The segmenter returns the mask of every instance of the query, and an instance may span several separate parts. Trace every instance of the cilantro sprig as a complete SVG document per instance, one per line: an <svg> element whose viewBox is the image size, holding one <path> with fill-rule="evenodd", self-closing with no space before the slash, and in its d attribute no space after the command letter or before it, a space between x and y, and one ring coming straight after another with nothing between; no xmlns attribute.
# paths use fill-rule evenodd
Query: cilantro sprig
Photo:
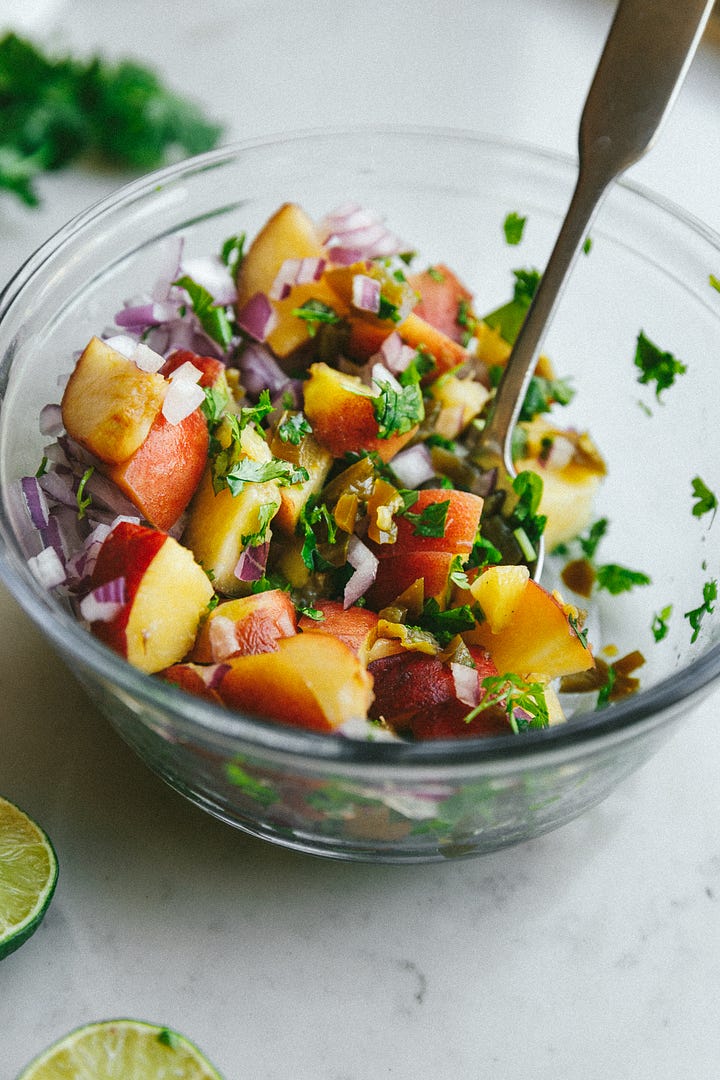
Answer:
<svg viewBox="0 0 720 1080"><path fill-rule="evenodd" d="M420 382L422 376L423 362L422 354L418 353L414 359L396 380L390 379L376 379L378 392L372 399L373 410L378 427L378 438L387 439L394 435L403 435L423 421L425 415L424 403Z"/></svg>
<svg viewBox="0 0 720 1080"><path fill-rule="evenodd" d="M503 227L506 243L513 246L517 245L521 242L527 218L515 212L511 212L506 215L503 223Z"/></svg>
<svg viewBox="0 0 720 1080"><path fill-rule="evenodd" d="M272 457L265 461L253 459L244 450L242 436L244 429L251 425L262 433L262 421L273 408L268 391L263 390L256 405L241 409L239 414L227 413L211 432L209 454L213 488L216 494L227 487L233 495L239 494L247 483L262 483L274 480L281 486L289 486L308 480L308 470L283 459ZM225 429L227 445L218 437L218 429L222 424Z"/></svg>
<svg viewBox="0 0 720 1080"><path fill-rule="evenodd" d="M41 174L65 168L81 158L94 158L104 165L146 172L173 158L202 152L216 145L222 132L221 126L208 120L198 106L168 89L151 69L125 59L113 65L98 55L88 60L52 56L28 40L10 32L0 38L0 110L3 120L0 130L0 189L9 192L31 207L39 205L37 182Z"/></svg>
<svg viewBox="0 0 720 1080"><path fill-rule="evenodd" d="M206 288L195 281L188 275L183 275L172 283L184 289L190 300L193 310L206 334L225 349L229 346L232 339L232 325L224 306L216 304L214 298Z"/></svg>
<svg viewBox="0 0 720 1080"><path fill-rule="evenodd" d="M505 711L509 725L515 733L531 729L544 728L549 726L549 711L542 683L525 679L516 674L504 674L497 676L486 676L481 683L483 695L479 704L465 716L465 722L469 723L485 710L493 706L501 706Z"/></svg>
<svg viewBox="0 0 720 1080"><path fill-rule="evenodd" d="M692 493L695 500L692 510L693 516L700 518L707 513L712 513L713 520L718 507L718 497L704 482L700 476L695 476L692 480Z"/></svg>
<svg viewBox="0 0 720 1080"><path fill-rule="evenodd" d="M705 615L713 613L718 594L718 584L717 580L713 579L706 582L703 587L703 599L701 605L683 614L690 624L692 630L691 643L696 641L700 633L701 625Z"/></svg>

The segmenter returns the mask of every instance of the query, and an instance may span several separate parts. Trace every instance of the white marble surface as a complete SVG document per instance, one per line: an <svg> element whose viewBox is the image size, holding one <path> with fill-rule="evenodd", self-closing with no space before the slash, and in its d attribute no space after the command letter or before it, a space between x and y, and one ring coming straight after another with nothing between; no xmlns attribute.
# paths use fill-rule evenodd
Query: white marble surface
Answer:
<svg viewBox="0 0 720 1080"><path fill-rule="evenodd" d="M295 855L247 838L202 814L152 776L109 729L10 598L0 591L0 792L36 815L55 839L62 873L50 911L38 934L0 968L0 1080L11 1080L33 1055L70 1028L98 1018L125 1015L167 1023L196 1040L229 1080L367 1080L461 1080L486 1076L506 1080L671 1080L716 1077L720 1060L720 740L717 729L720 696L715 695L641 772L586 817L540 840L472 862L409 869L337 864ZM30 28L74 49L136 56L154 63L176 87L194 95L228 124L228 138L343 121L407 120L501 132L573 152L578 115L613 8L603 0L401 0L352 4L336 0L176 0L168 6L144 1L0 2L0 27ZM716 30L706 39L659 145L633 174L720 229L717 177L720 172L720 47ZM45 180L40 212L0 203L0 279L5 280L36 245L73 213L117 185L121 178L74 172Z"/></svg>

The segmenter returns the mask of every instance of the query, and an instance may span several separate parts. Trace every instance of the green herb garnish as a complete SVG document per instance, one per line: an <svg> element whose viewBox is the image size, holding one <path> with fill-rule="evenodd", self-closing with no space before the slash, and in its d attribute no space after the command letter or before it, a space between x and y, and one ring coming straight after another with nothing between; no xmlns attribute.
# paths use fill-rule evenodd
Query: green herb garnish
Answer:
<svg viewBox="0 0 720 1080"><path fill-rule="evenodd" d="M76 501L78 509L77 515L78 519L84 519L87 510L92 504L92 500L91 496L85 494L85 489L87 484L94 472L94 466L90 466L85 471L79 483L76 495Z"/></svg>
<svg viewBox="0 0 720 1080"><path fill-rule="evenodd" d="M673 606L669 604L653 617L651 629L655 642L659 642L665 638L669 631L669 627L668 622L672 614Z"/></svg>
<svg viewBox="0 0 720 1080"><path fill-rule="evenodd" d="M717 599L717 592L718 586L716 580L710 580L703 585L703 601L700 606L690 611L684 613L684 617L687 618L693 631L691 639L691 643L695 642L699 636L701 623L705 615L714 612L714 603Z"/></svg>
<svg viewBox="0 0 720 1080"><path fill-rule="evenodd" d="M321 325L333 325L342 321L340 317L331 307L316 299L309 299L298 308L293 309L292 314L306 322L307 330L310 337L314 337Z"/></svg>
<svg viewBox="0 0 720 1080"><path fill-rule="evenodd" d="M515 279L513 298L510 302L496 309L485 316L484 321L499 332L503 339L509 343L513 344L535 293L540 280L540 273L536 270L520 270L513 271Z"/></svg>
<svg viewBox="0 0 720 1080"><path fill-rule="evenodd" d="M12 193L30 207L40 204L35 183L43 173L64 168L81 158L96 158L103 164L140 171L152 170L179 154L187 156L215 147L222 127L208 121L196 105L168 90L151 70L127 59L112 65L99 56L83 61L65 57L55 58L12 32L0 38L0 110L3 120L0 130L0 188Z"/></svg>
<svg viewBox="0 0 720 1080"><path fill-rule="evenodd" d="M446 500L427 504L420 513L415 513L409 510L405 510L402 515L414 525L413 535L434 538L439 538L445 535L446 520L450 502Z"/></svg>
<svg viewBox="0 0 720 1080"><path fill-rule="evenodd" d="M720 278L715 275L711 273L709 276L709 284L716 290L720 293Z"/></svg>
<svg viewBox="0 0 720 1080"><path fill-rule="evenodd" d="M232 327L224 306L215 304L214 298L206 288L196 282L189 275L183 275L173 283L186 291L190 299L193 310L205 333L224 348L228 347L232 339Z"/></svg>
<svg viewBox="0 0 720 1080"><path fill-rule="evenodd" d="M303 438L312 433L312 427L302 412L296 412L283 420L278 426L277 433L281 441L295 445L299 445Z"/></svg>
<svg viewBox="0 0 720 1080"><path fill-rule="evenodd" d="M700 517L709 512L713 513L713 519L718 507L718 499L714 492L710 490L700 477L697 476L692 479L692 490L693 496L696 500L693 506L692 511L693 516Z"/></svg>
<svg viewBox="0 0 720 1080"><path fill-rule="evenodd" d="M546 728L549 724L549 713L543 683L526 680L515 674L506 674L498 676L488 676L481 681L481 688L484 692L481 702L465 716L465 722L469 723L483 711L493 706L500 705L505 711L509 725L515 733L529 729Z"/></svg>
<svg viewBox="0 0 720 1080"><path fill-rule="evenodd" d="M637 380L642 384L655 383L656 398L660 400L661 393L673 385L677 376L686 372L687 368L685 364L675 358L673 354L660 349L641 331L638 335L634 362L641 372Z"/></svg>
<svg viewBox="0 0 720 1080"><path fill-rule="evenodd" d="M469 605L463 605L454 608L443 610L434 598L428 598L424 604L422 613L418 625L420 629L430 632L443 647L456 635L474 628L476 624L476 615Z"/></svg>
<svg viewBox="0 0 720 1080"><path fill-rule="evenodd" d="M506 217L503 224L503 229L507 245L517 245L521 242L527 218L514 212L510 212Z"/></svg>
<svg viewBox="0 0 720 1080"><path fill-rule="evenodd" d="M375 380L379 392L371 400L378 427L378 438L387 439L394 435L405 434L422 421L425 415L422 391L420 385L420 368L423 363L420 352L416 358L401 374L396 384L394 380Z"/></svg>
<svg viewBox="0 0 720 1080"><path fill-rule="evenodd" d="M626 591L630 591L633 587L647 585L651 583L650 577L642 572L633 570L613 563L609 563L596 567L596 577L598 589L604 589L613 595L617 595Z"/></svg>

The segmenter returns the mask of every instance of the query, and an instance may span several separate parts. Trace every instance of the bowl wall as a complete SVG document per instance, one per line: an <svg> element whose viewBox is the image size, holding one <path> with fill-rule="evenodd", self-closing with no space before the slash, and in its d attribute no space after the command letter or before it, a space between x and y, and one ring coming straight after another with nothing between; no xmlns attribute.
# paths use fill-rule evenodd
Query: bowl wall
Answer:
<svg viewBox="0 0 720 1080"><path fill-rule="evenodd" d="M390 227L419 249L418 265L444 260L476 291L479 310L492 310L512 295L512 269L544 266L575 183L574 162L528 148L460 133L390 130L318 133L228 148L140 181L76 219L33 257L8 287L0 303L0 461L3 502L0 524L0 574L126 740L169 783L214 814L252 833L311 852L372 860L423 860L488 851L558 826L597 802L656 748L678 718L707 691L720 672L718 613L706 611L696 642L685 614L702 604L704 584L719 575L712 515L693 515L692 479L699 475L711 490L720 491L720 441L713 435L720 341L720 295L708 283L720 270L718 239L664 204L627 184L615 186L600 210L588 255L581 255L544 346L559 375L571 378L577 398L557 419L591 431L607 460L609 472L596 511L610 520L601 558L650 574L653 583L617 597L602 592L590 607L591 640L600 648L643 651L642 692L597 714L588 696L567 702L572 718L565 728L479 742L395 746L316 736L225 713L137 673L87 635L29 574L19 540L18 508L9 495L14 478L36 470L44 448L37 421L43 404L59 399L59 385L89 337L110 328L123 300L152 284L178 234L192 255L218 251L227 235L244 231L251 237L282 201L297 201L315 218L349 199L383 211ZM638 380L634 346L640 331L686 364L688 370L661 396ZM528 217L521 246L507 246L501 225L511 210ZM672 604L668 637L655 641L652 618Z"/></svg>

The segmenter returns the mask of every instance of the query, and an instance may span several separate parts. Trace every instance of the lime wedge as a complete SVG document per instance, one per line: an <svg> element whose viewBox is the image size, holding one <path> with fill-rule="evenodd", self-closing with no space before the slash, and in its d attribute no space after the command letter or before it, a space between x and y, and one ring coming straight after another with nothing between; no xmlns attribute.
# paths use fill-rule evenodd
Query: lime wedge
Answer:
<svg viewBox="0 0 720 1080"><path fill-rule="evenodd" d="M58 871L57 859L51 842L41 828L16 806L0 797L0 960L15 950L32 935L42 921L55 889Z"/></svg>
<svg viewBox="0 0 720 1080"><path fill-rule="evenodd" d="M51 1046L24 1070L17 1080L129 1080L222 1080L220 1075L195 1046L184 1037L168 1028L130 1019L119 1019L90 1024L76 1029Z"/></svg>

